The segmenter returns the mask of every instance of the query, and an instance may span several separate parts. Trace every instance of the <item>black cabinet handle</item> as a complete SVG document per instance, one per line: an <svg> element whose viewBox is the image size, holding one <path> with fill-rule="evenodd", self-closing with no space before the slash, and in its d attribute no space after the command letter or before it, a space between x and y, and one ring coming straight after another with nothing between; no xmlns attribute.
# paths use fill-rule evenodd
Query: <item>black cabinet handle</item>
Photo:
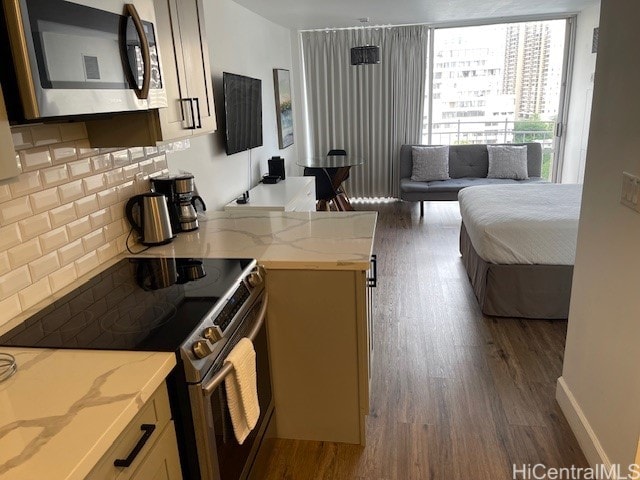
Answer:
<svg viewBox="0 0 640 480"><path fill-rule="evenodd" d="M367 278L367 285L370 287L377 287L377 254L376 256L375 254L371 256L372 272L373 276L369 278Z"/></svg>
<svg viewBox="0 0 640 480"><path fill-rule="evenodd" d="M157 425L151 424L142 424L141 429L144 433L138 441L126 459L116 459L114 462L114 466L119 467L128 467L132 464L135 459L147 442L155 430Z"/></svg>
<svg viewBox="0 0 640 480"><path fill-rule="evenodd" d="M193 98L192 101L195 102L197 112L197 116L198 122L196 126L195 123L195 118L194 121L194 128L198 129L202 128L201 115L199 100L199 98Z"/></svg>

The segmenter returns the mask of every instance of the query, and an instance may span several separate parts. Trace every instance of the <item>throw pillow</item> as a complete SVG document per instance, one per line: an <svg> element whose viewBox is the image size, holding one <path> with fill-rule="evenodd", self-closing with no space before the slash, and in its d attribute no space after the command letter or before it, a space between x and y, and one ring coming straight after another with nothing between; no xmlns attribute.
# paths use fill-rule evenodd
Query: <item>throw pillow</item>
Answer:
<svg viewBox="0 0 640 480"><path fill-rule="evenodd" d="M527 146L496 146L488 145L488 173L487 178L524 180L529 178L528 174L527 157Z"/></svg>
<svg viewBox="0 0 640 480"><path fill-rule="evenodd" d="M413 163L411 181L424 181L445 180L449 180L449 146L414 146L412 149L412 159Z"/></svg>

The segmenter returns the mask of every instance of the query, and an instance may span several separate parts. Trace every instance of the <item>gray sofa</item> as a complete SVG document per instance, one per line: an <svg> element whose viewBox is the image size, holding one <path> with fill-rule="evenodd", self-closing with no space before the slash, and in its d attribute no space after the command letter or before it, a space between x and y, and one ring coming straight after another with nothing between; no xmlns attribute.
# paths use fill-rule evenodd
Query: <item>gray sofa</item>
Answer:
<svg viewBox="0 0 640 480"><path fill-rule="evenodd" d="M488 153L486 144L470 145L451 145L449 149L449 174L451 178L447 180L423 182L423 181L411 181L412 167L412 145L402 145L400 153L400 183L399 190L401 199L407 201L419 201L421 218L424 214L424 201L434 200L439 201L457 201L459 191L463 188L476 185L505 184L532 183L547 182L541 178L542 156L542 147L540 143L510 144L513 145L527 145L528 180L501 179L487 178L488 168Z"/></svg>

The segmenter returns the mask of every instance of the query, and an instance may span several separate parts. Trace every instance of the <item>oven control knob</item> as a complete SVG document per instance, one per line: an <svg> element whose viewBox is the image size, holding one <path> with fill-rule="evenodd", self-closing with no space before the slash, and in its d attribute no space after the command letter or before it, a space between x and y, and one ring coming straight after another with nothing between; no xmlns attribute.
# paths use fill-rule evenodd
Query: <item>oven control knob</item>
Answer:
<svg viewBox="0 0 640 480"><path fill-rule="evenodd" d="M220 328L216 325L217 326L209 327L205 328L203 332L202 336L212 343L215 343L222 339L222 332Z"/></svg>
<svg viewBox="0 0 640 480"><path fill-rule="evenodd" d="M213 350L210 344L207 340L197 340L193 345L192 349L195 356L200 359L204 358L211 354Z"/></svg>
<svg viewBox="0 0 640 480"><path fill-rule="evenodd" d="M258 265L247 277L247 281L249 285L253 288L260 286L264 281L264 268Z"/></svg>

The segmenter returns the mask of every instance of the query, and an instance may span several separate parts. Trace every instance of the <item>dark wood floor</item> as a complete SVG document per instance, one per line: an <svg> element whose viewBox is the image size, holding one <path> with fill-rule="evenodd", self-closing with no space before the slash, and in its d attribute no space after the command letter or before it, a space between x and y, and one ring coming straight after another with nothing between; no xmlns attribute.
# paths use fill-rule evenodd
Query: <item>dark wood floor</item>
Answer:
<svg viewBox="0 0 640 480"><path fill-rule="evenodd" d="M417 205L398 203L370 206L357 205L358 210L375 209L380 212L375 248L379 261L379 281L375 310L375 347L371 414L367 420L367 447L319 442L275 440L267 465L268 479L399 479L448 479L496 480L513 479L512 464L544 463L549 466L588 466L554 398L556 379L561 373L566 326L564 321L525 320L484 317L480 312L459 257L458 242L460 220L457 202L426 202L424 220L420 220Z"/></svg>

